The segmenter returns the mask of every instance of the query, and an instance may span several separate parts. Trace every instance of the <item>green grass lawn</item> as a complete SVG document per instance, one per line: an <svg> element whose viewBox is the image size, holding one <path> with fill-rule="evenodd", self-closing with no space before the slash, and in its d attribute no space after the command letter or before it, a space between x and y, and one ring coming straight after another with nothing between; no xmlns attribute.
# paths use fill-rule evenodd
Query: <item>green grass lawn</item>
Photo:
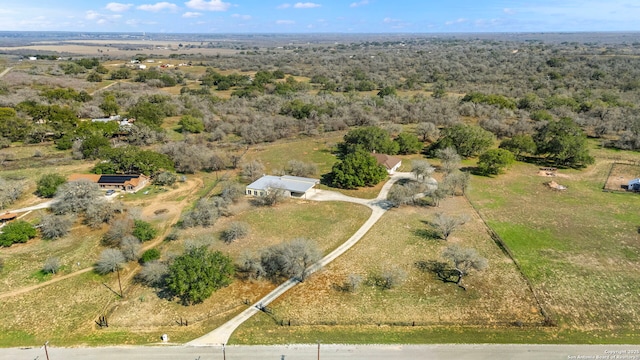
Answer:
<svg viewBox="0 0 640 360"><path fill-rule="evenodd" d="M491 226L504 240L515 255L525 274L532 282L546 309L561 327L583 330L606 329L625 332L636 330L640 315L636 311L640 306L640 286L636 279L640 278L640 265L637 261L640 254L640 244L637 228L640 223L640 197L632 194L602 192L602 186L609 168L609 161L600 160L585 170L559 170L566 176L550 178L537 176L538 168L527 164L516 164L504 175L494 178L474 177L469 197ZM544 183L552 180L567 187L566 192L549 189ZM596 153L600 159L613 154L604 149ZM633 342L637 343L640 339L636 337Z"/></svg>

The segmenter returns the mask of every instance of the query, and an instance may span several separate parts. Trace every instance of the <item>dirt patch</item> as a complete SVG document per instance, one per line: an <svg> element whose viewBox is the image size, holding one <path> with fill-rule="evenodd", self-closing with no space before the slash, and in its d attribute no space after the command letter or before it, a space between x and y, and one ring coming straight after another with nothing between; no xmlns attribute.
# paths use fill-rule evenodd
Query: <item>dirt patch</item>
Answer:
<svg viewBox="0 0 640 360"><path fill-rule="evenodd" d="M632 180L636 178L640 177L640 167L639 165L624 163L611 163L611 169L606 181L604 188L605 190L614 191L626 191L628 183Z"/></svg>
<svg viewBox="0 0 640 360"><path fill-rule="evenodd" d="M570 178L570 176L565 174L558 173L557 171L541 170L537 173L538 176L549 177L569 178Z"/></svg>
<svg viewBox="0 0 640 360"><path fill-rule="evenodd" d="M550 188L556 190L563 191L567 189L567 187L563 185L561 185L554 181L549 181L551 182L544 183Z"/></svg>

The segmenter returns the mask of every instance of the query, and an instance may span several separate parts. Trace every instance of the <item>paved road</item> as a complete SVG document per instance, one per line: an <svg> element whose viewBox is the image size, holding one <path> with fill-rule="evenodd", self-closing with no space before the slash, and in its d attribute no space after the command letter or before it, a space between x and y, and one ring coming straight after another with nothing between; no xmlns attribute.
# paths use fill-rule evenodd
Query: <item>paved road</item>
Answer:
<svg viewBox="0 0 640 360"><path fill-rule="evenodd" d="M640 346L636 345L465 345L330 345L320 344L320 359L379 360L383 359L404 360L424 359L435 360L475 360L479 359L496 360L506 359L515 360L605 359L610 360L617 359L640 360ZM313 359L318 358L318 346L314 345L255 346L227 346L223 357L222 347L195 347L173 346L85 348L48 348L49 360L95 360L139 360L143 359L166 360L210 360L227 358L231 360L268 359L276 360ZM45 360L46 356L43 347L22 349L0 349L0 360Z"/></svg>
<svg viewBox="0 0 640 360"><path fill-rule="evenodd" d="M329 263L344 253L356 244L382 216L391 207L386 198L388 193L394 183L400 179L413 177L412 173L395 173L391 178L383 187L376 199L370 200L350 197L336 192L322 190L318 190L308 196L308 200L323 201L346 201L364 205L372 209L372 213L369 218L348 240L322 259L307 269L308 274L311 274ZM194 346L202 346L221 345L227 343L231 335L241 324L260 311L260 308L269 304L294 286L299 282L295 279L289 279L267 295L221 326L209 333L188 343L187 345Z"/></svg>

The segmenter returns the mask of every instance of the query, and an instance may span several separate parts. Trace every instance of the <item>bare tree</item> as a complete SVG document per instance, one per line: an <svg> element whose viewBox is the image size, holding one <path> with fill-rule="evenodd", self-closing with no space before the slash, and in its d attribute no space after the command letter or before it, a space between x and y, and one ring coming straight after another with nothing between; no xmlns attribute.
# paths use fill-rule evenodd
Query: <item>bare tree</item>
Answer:
<svg viewBox="0 0 640 360"><path fill-rule="evenodd" d="M261 162L257 160L253 160L253 161L246 163L241 166L241 176L247 181L255 181L265 173L265 166Z"/></svg>
<svg viewBox="0 0 640 360"><path fill-rule="evenodd" d="M457 245L451 245L444 250L442 254L443 257L453 262L453 264L458 276L456 283L460 286L463 276L466 276L471 270L482 271L488 267L488 263L487 259L479 255L475 249L471 248L464 248Z"/></svg>
<svg viewBox="0 0 640 360"><path fill-rule="evenodd" d="M109 228L105 234L103 235L102 242L103 245L113 247L118 247L124 237L131 234L133 229L133 219L129 217L126 217L115 220L111 223Z"/></svg>
<svg viewBox="0 0 640 360"><path fill-rule="evenodd" d="M126 260L122 252L118 249L109 248L101 251L100 257L95 266L95 270L100 274L105 274L119 270L123 265L126 261Z"/></svg>
<svg viewBox="0 0 640 360"><path fill-rule="evenodd" d="M320 259L321 253L314 241L302 238L298 238L286 243L273 246L265 250L261 255L261 261L262 267L267 275L274 280L282 278L295 278L302 282L307 276L307 268Z"/></svg>
<svg viewBox="0 0 640 360"><path fill-rule="evenodd" d="M257 197L253 200L255 205L264 206L274 206L283 201L286 197L286 191L278 186L268 186L266 190L264 195Z"/></svg>
<svg viewBox="0 0 640 360"><path fill-rule="evenodd" d="M243 252L240 256L240 258L237 264L238 272L242 278L247 279L259 279L267 275L264 270L262 264L261 259L248 252Z"/></svg>
<svg viewBox="0 0 640 360"><path fill-rule="evenodd" d="M434 123L430 122L422 122L417 125L415 131L417 136L421 137L423 141L428 141L432 142L438 139L440 132L438 128Z"/></svg>
<svg viewBox="0 0 640 360"><path fill-rule="evenodd" d="M245 194L245 186L236 182L232 181L225 181L222 186L222 190L220 196L224 199L229 202L235 202L242 198Z"/></svg>
<svg viewBox="0 0 640 360"><path fill-rule="evenodd" d="M102 198L100 198L88 204L85 211L85 223L92 228L97 228L101 226L105 223L110 223L115 218L116 214L120 213L123 211L121 202L110 202Z"/></svg>
<svg viewBox="0 0 640 360"><path fill-rule="evenodd" d="M221 234L221 239L226 243L230 243L238 239L245 237L249 234L249 224L242 222L232 222L228 228L224 230Z"/></svg>
<svg viewBox="0 0 640 360"><path fill-rule="evenodd" d="M315 175L317 172L317 166L312 163L307 163L297 160L290 160L285 168L285 172L290 175L304 177L309 177Z"/></svg>
<svg viewBox="0 0 640 360"><path fill-rule="evenodd" d="M435 169L427 160L412 160L412 168L411 172L415 175L418 181L424 181L432 175Z"/></svg>
<svg viewBox="0 0 640 360"><path fill-rule="evenodd" d="M141 243L139 239L132 235L125 235L120 242L119 247L124 257L128 261L133 261L138 260L141 248Z"/></svg>
<svg viewBox="0 0 640 360"><path fill-rule="evenodd" d="M5 207L11 204L21 196L25 188L25 185L23 181L7 180L0 177L0 209Z"/></svg>
<svg viewBox="0 0 640 360"><path fill-rule="evenodd" d="M102 199L102 194L97 183L82 179L81 180L73 181L63 184L59 187L51 207L52 211L56 214L79 213L86 211L90 204L94 203Z"/></svg>
<svg viewBox="0 0 640 360"><path fill-rule="evenodd" d="M442 165L442 169L445 173L449 173L459 168L461 160L460 156L457 152L455 148L451 147L448 147L444 149L438 149L436 152L436 157L440 159Z"/></svg>
<svg viewBox="0 0 640 360"><path fill-rule="evenodd" d="M407 274L404 270L396 266L385 267L379 274L372 275L369 280L371 284L384 290L388 290L396 287L402 283L406 278Z"/></svg>
<svg viewBox="0 0 640 360"><path fill-rule="evenodd" d="M212 226L221 215L219 205L221 204L211 199L201 199L196 204L193 210L190 211L185 214L182 221L182 226L188 228L188 227L203 226L205 227Z"/></svg>
<svg viewBox="0 0 640 360"><path fill-rule="evenodd" d="M431 224L439 231L443 240L447 240L450 235L457 229L468 221L468 217L463 215L464 216L456 217L450 216L440 212L435 215L434 219Z"/></svg>
<svg viewBox="0 0 640 360"><path fill-rule="evenodd" d="M50 273L54 274L59 270L60 266L60 261L58 257L50 257L48 258L47 258L43 266L42 271L46 273Z"/></svg>
<svg viewBox="0 0 640 360"><path fill-rule="evenodd" d="M441 186L447 189L452 195L456 195L459 191L460 194L464 195L469 185L470 179L470 172L454 170L446 174L441 184Z"/></svg>
<svg viewBox="0 0 640 360"><path fill-rule="evenodd" d="M162 287L168 274L168 266L166 263L158 261L153 261L144 264L144 265L138 274L137 273L136 279L142 283L148 286L155 287Z"/></svg>
<svg viewBox="0 0 640 360"><path fill-rule="evenodd" d="M427 188L421 183L413 181L407 181L409 182L394 185L389 192L387 196L387 200L391 202L393 206L408 205L415 205L419 199L419 197Z"/></svg>
<svg viewBox="0 0 640 360"><path fill-rule="evenodd" d="M45 214L42 218L40 222L40 229L43 239L56 239L64 236L68 234L75 219L74 217L70 216L62 216L50 214Z"/></svg>

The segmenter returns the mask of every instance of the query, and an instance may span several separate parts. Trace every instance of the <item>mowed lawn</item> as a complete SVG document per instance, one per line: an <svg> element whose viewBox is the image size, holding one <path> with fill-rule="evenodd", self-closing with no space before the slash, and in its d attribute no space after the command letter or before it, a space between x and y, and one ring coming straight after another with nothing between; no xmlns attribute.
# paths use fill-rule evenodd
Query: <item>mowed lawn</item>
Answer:
<svg viewBox="0 0 640 360"><path fill-rule="evenodd" d="M526 164L517 164L505 174L496 178L474 177L469 197L488 221L490 225L507 243L520 263L524 272L540 296L545 308L561 328L587 330L606 329L612 334L637 330L640 319L640 262L640 236L637 229L640 224L640 196L628 193L610 193L601 191L610 167L611 158L621 154L596 149L597 163L582 171L572 170L559 170L560 175L553 178L538 176L538 167ZM564 191L552 190L544 184L552 180L568 188Z"/></svg>
<svg viewBox="0 0 640 360"><path fill-rule="evenodd" d="M240 327L231 338L231 342L251 344L256 343L314 342L319 339L348 343L373 342L433 342L424 336L434 326L453 330L458 326L474 328L510 328L518 332L511 324L519 321L526 327L537 326L543 321L531 292L513 264L494 243L483 224L463 196L444 200L439 208L423 207L404 207L389 211L354 248L271 304L273 318L261 312ZM489 269L464 278L465 291L451 283L444 283L432 273L420 270L416 265L417 261L443 260L440 255L446 246L453 243L474 248L489 261ZM451 236L447 242L429 236L429 227L426 223L438 210L452 215L468 214L472 219ZM368 283L367 278L394 266L406 273L406 279L396 289L382 290ZM359 289L351 293L338 290L350 274L360 275L364 280ZM278 321L291 322L292 326L279 326Z"/></svg>

